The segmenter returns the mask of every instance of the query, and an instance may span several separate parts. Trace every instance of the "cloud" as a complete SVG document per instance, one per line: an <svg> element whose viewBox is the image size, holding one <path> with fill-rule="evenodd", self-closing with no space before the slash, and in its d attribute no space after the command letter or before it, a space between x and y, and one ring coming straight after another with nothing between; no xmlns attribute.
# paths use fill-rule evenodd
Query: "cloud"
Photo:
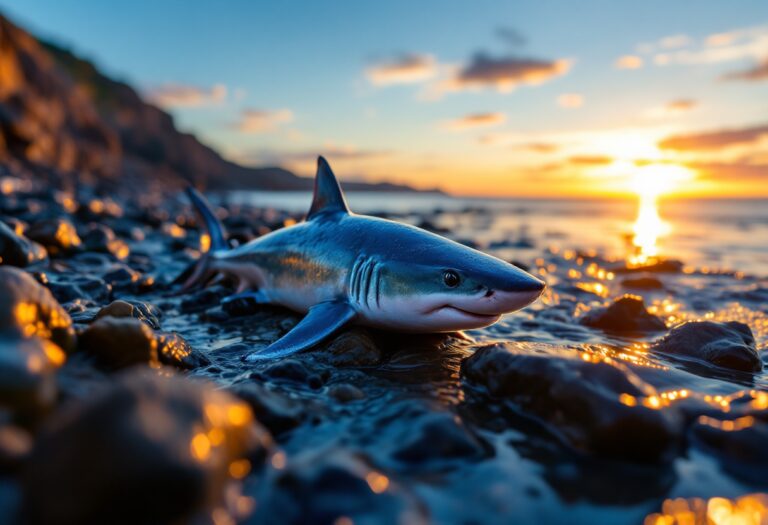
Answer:
<svg viewBox="0 0 768 525"><path fill-rule="evenodd" d="M725 80L754 81L764 81L768 80L768 58L764 58L763 61L758 63L751 67L744 70L735 71L722 76L721 79Z"/></svg>
<svg viewBox="0 0 768 525"><path fill-rule="evenodd" d="M727 129L709 132L695 134L671 136L659 142L658 146L663 149L682 151L688 151L717 150L726 148L730 146L751 143L758 141L763 136L768 135L768 124L753 127L738 129Z"/></svg>
<svg viewBox="0 0 768 525"><path fill-rule="evenodd" d="M581 155L577 156L572 156L568 158L568 162L572 164L584 166L588 166L607 165L613 163L613 158L608 156L596 155Z"/></svg>
<svg viewBox="0 0 768 525"><path fill-rule="evenodd" d="M217 84L208 89L188 85L176 84L167 84L151 89L145 94L149 101L163 108L184 107L201 107L219 104L225 101L227 96L227 87L221 84Z"/></svg>
<svg viewBox="0 0 768 525"><path fill-rule="evenodd" d="M699 104L697 100L681 98L673 100L661 106L649 108L645 113L646 118L660 119L674 117L690 112L696 109Z"/></svg>
<svg viewBox="0 0 768 525"><path fill-rule="evenodd" d="M698 104L696 100L690 99L678 99L668 102L665 106L667 110L677 112L684 112L689 111L695 108Z"/></svg>
<svg viewBox="0 0 768 525"><path fill-rule="evenodd" d="M560 149L560 145L552 143L540 142L530 143L524 144L520 147L523 149L538 153L554 153Z"/></svg>
<svg viewBox="0 0 768 525"><path fill-rule="evenodd" d="M574 109L583 106L584 102L584 98L581 94L575 93L567 93L558 96L557 101L558 105L564 108L569 109Z"/></svg>
<svg viewBox="0 0 768 525"><path fill-rule="evenodd" d="M534 85L543 83L553 78L567 73L571 65L570 61L564 59L556 60L544 60L512 56L495 57L483 52L474 55L470 61L454 71L451 77L445 80L441 85L442 91L458 91L472 89L494 88L501 92L508 92L523 84Z"/></svg>
<svg viewBox="0 0 768 525"><path fill-rule="evenodd" d="M685 47L691 43L692 39L688 35L682 34L678 34L665 37L659 40L660 47L667 49L672 49Z"/></svg>
<svg viewBox="0 0 768 525"><path fill-rule="evenodd" d="M660 53L654 57L654 62L660 65L676 63L681 64L708 64L747 59L760 60L765 56L765 51L768 47L768 26L757 26L709 35L702 43L689 45L687 49L681 49L676 51Z"/></svg>
<svg viewBox="0 0 768 525"><path fill-rule="evenodd" d="M422 82L432 78L438 73L438 64L433 56L425 54L403 54L391 60L380 63L370 67L366 70L366 75L368 79L373 85L380 86L384 86L396 84L409 84Z"/></svg>
<svg viewBox="0 0 768 525"><path fill-rule="evenodd" d="M449 131L462 131L472 129L496 126L502 124L506 121L506 114L499 112L484 112L482 113L475 113L466 115L457 119L445 122L441 124L442 128Z"/></svg>
<svg viewBox="0 0 768 525"><path fill-rule="evenodd" d="M236 128L243 133L262 133L274 130L281 125L294 121L294 115L292 111L288 109L269 110L253 109L246 109L241 112L240 119L236 124Z"/></svg>
<svg viewBox="0 0 768 525"><path fill-rule="evenodd" d="M643 59L636 55L625 55L618 58L615 63L615 67L619 69L637 69L642 67L643 63Z"/></svg>
<svg viewBox="0 0 768 525"><path fill-rule="evenodd" d="M747 181L759 181L768 182L768 165L752 164L741 162L692 162L686 163L686 167L696 170L698 173L698 178L703 180L732 181L736 180Z"/></svg>

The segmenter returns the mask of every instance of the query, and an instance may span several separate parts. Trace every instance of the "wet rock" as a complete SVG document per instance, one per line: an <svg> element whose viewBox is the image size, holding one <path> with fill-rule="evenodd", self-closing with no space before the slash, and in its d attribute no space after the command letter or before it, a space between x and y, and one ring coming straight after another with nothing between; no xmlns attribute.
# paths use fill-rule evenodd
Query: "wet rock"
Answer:
<svg viewBox="0 0 768 525"><path fill-rule="evenodd" d="M768 440L768 423L757 419L751 416L745 416L732 420L723 420L707 417L701 417L693 426L691 431L695 440L717 456L725 470L753 483L764 483L764 473L768 467L768 450L765 445Z"/></svg>
<svg viewBox="0 0 768 525"><path fill-rule="evenodd" d="M511 423L521 416L544 422L549 430L576 448L603 456L642 462L660 462L669 458L677 449L682 431L682 419L674 406L658 410L643 404L642 399L659 399L655 390L624 365L614 360L600 359L593 355L588 361L578 351L538 344L510 343L482 347L461 364L461 376L469 387L469 394L477 397L481 404L491 402L509 410L507 417Z"/></svg>
<svg viewBox="0 0 768 525"><path fill-rule="evenodd" d="M409 428L408 435L403 437L402 442L393 454L395 459L412 464L420 464L441 462L460 459L478 459L484 454L484 450L478 438L471 433L458 417L449 413L431 413L417 420L417 424Z"/></svg>
<svg viewBox="0 0 768 525"><path fill-rule="evenodd" d="M64 303L85 299L97 303L108 301L112 293L112 287L104 281L96 277L80 276L63 279L59 277L47 284L48 288L59 302Z"/></svg>
<svg viewBox="0 0 768 525"><path fill-rule="evenodd" d="M267 367L263 372L266 376L274 379L305 383L311 374L308 368L300 361L293 359L284 359Z"/></svg>
<svg viewBox="0 0 768 525"><path fill-rule="evenodd" d="M145 323L152 328L156 330L160 330L160 321L161 313L159 309L152 304L136 301L117 300L100 309L96 317L98 320L104 317L131 318L135 318Z"/></svg>
<svg viewBox="0 0 768 525"><path fill-rule="evenodd" d="M697 358L721 367L736 370L751 372L758 372L764 368L756 349L754 337L750 328L745 324L733 321L724 323L705 321L685 323L674 328L662 339L653 346L652 350L660 352Z"/></svg>
<svg viewBox="0 0 768 525"><path fill-rule="evenodd" d="M103 279L113 287L118 288L126 288L139 281L141 274L138 272L126 266L119 266L101 275Z"/></svg>
<svg viewBox="0 0 768 525"><path fill-rule="evenodd" d="M169 366L173 366L180 369L193 369L209 365L210 361L203 353L195 349L182 337L178 333L156 334L158 356L161 363Z"/></svg>
<svg viewBox="0 0 768 525"><path fill-rule="evenodd" d="M257 420L267 427L273 435L280 436L298 426L309 417L303 403L267 388L259 383L251 382L234 385L231 389L232 393L244 400L251 408ZM322 409L315 407L312 412L317 413Z"/></svg>
<svg viewBox="0 0 768 525"><path fill-rule="evenodd" d="M182 313L194 313L203 311L219 304L222 298L232 293L221 287L210 287L197 292L188 296L181 302L180 307Z"/></svg>
<svg viewBox="0 0 768 525"><path fill-rule="evenodd" d="M43 246L24 237L18 234L10 228L4 223L0 221L0 264L20 267L24 267L47 260L47 252Z"/></svg>
<svg viewBox="0 0 768 525"><path fill-rule="evenodd" d="M378 364L382 358L381 351L367 331L360 328L354 328L336 337L327 347L319 349L312 354L318 361L338 367L357 367L372 366Z"/></svg>
<svg viewBox="0 0 768 525"><path fill-rule="evenodd" d="M57 391L54 373L65 361L65 354L59 347L50 341L35 337L29 338L6 336L0 338L0 421L8 420L23 426L35 426L55 405Z"/></svg>
<svg viewBox="0 0 768 525"><path fill-rule="evenodd" d="M279 524L292 525L307 524L330 525L342 523L368 524L387 523L401 523L411 525L421 525L429 522L425 506L416 496L399 485L387 475L374 469L362 458L338 449L335 450L312 451L290 458L282 468L272 470L259 491L259 503L253 516L246 524Z"/></svg>
<svg viewBox="0 0 768 525"><path fill-rule="evenodd" d="M345 403L357 400L364 399L366 396L363 391L353 385L346 383L330 386L328 391L328 395L333 398L342 403Z"/></svg>
<svg viewBox="0 0 768 525"><path fill-rule="evenodd" d="M685 265L681 261L670 259L653 259L644 264L629 266L623 263L615 266L609 267L608 270L618 274L631 273L651 272L656 273L680 273Z"/></svg>
<svg viewBox="0 0 768 525"><path fill-rule="evenodd" d="M659 290L664 288L663 283L658 279L654 277L639 277L637 278L629 278L621 280L621 285L626 288L641 290Z"/></svg>
<svg viewBox="0 0 768 525"><path fill-rule="evenodd" d="M69 253L77 250L81 248L82 242L74 226L70 220L66 218L57 218L36 222L30 226L26 233L27 237L45 246L48 251L51 255L56 255Z"/></svg>
<svg viewBox="0 0 768 525"><path fill-rule="evenodd" d="M11 267L0 267L0 337L5 336L12 338L36 336L53 342L65 351L71 351L75 345L75 334L70 317L48 290L37 282L32 276L21 270Z"/></svg>
<svg viewBox="0 0 768 525"><path fill-rule="evenodd" d="M79 336L78 349L93 357L99 366L111 370L119 369L138 364L147 364L152 367L156 368L160 366L158 351L158 344L152 329L137 319L129 318L105 317L94 322Z"/></svg>
<svg viewBox="0 0 768 525"><path fill-rule="evenodd" d="M258 468L271 446L270 436L254 419L247 404L205 383L135 371L117 376L113 382L93 393L87 401L72 404L53 416L39 437L22 474L22 513L27 524L72 525L86 523L132 524L139 523L207 523L213 509L219 508L230 523L241 516L226 514L228 494L237 496L237 479Z"/></svg>
<svg viewBox="0 0 768 525"><path fill-rule="evenodd" d="M625 333L641 333L654 332L666 330L666 325L662 319L648 312L645 307L643 299L637 296L625 295L607 307L595 308L578 320L583 325L601 329L608 332Z"/></svg>
<svg viewBox="0 0 768 525"><path fill-rule="evenodd" d="M117 237L112 229L102 224L92 224L87 232L83 235L82 240L86 248L91 251L111 254L116 258L122 260L127 258L130 253L130 249L126 243Z"/></svg>

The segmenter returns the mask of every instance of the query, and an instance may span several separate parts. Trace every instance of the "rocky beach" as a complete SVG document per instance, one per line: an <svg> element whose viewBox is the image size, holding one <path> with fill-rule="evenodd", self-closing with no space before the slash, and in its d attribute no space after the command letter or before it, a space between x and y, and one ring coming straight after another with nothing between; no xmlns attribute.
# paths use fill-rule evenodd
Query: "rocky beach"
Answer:
<svg viewBox="0 0 768 525"><path fill-rule="evenodd" d="M560 523L662 524L679 523L764 523L768 518L768 357L768 274L709 267L662 256L619 258L588 246L573 249L537 238L483 243L451 228L464 216L483 217L476 236L494 228L495 215L481 209L379 214L407 221L506 258L548 282L541 301L491 327L467 334L407 335L354 327L315 349L273 362L243 363L242 356L271 344L300 320L289 310L239 301L222 306L221 299L234 293L236 283L221 280L180 295L178 282L210 245L181 190L188 183L216 191L213 200L232 244L241 244L303 219L303 213L233 201L229 189L306 189L309 181L279 168L245 168L228 162L190 136L177 132L169 115L145 103L127 86L105 78L90 64L0 19L0 492L0 515L5 523L68 525L92 523L215 524L429 524Z"/></svg>

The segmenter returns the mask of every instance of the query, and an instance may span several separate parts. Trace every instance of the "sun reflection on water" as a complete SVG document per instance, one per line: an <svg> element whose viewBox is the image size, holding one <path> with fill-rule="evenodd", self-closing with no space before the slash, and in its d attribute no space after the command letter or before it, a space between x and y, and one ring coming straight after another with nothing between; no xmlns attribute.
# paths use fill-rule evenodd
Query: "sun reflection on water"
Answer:
<svg viewBox="0 0 768 525"><path fill-rule="evenodd" d="M633 232L632 243L634 247L634 252L629 258L630 264L644 264L650 259L659 256L658 242L660 238L670 234L672 230L671 225L662 219L659 213L659 198L673 190L677 186L691 179L693 175L689 170L681 166L666 164L651 164L644 166L638 167L632 181L632 189L638 196L639 203L637 217L633 225Z"/></svg>

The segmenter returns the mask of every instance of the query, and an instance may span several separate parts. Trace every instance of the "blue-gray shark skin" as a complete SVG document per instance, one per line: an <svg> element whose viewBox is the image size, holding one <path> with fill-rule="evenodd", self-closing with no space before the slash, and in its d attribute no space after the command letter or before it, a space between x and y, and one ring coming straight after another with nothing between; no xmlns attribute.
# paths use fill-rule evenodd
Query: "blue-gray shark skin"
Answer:
<svg viewBox="0 0 768 525"><path fill-rule="evenodd" d="M278 230L233 249L228 249L222 227L199 194L190 189L189 195L211 235L211 250L200 262L185 287L203 281L217 273L231 274L239 281L238 294L232 298L248 297L260 303L281 305L307 315L287 334L264 350L245 357L249 361L281 357L305 350L323 341L351 323L396 331L430 333L456 331L490 326L504 314L521 309L538 299L545 286L542 281L509 263L419 228L383 219L351 213L336 178L324 158L319 157L313 201L305 222Z"/></svg>

